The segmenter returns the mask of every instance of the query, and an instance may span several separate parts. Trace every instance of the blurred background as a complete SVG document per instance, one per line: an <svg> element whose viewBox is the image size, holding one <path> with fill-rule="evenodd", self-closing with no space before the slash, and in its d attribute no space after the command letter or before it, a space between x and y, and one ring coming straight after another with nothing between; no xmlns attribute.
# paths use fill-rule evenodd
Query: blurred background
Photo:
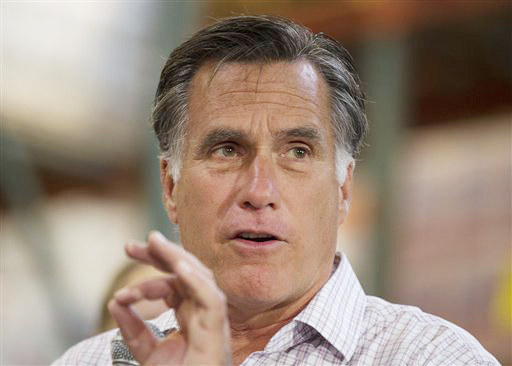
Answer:
<svg viewBox="0 0 512 366"><path fill-rule="evenodd" d="M160 71L170 51L200 27L220 17L243 14L272 14L285 16L339 39L354 56L368 94L371 129L367 148L360 157L356 171L352 211L348 221L340 228L339 248L348 255L367 293L395 302L413 304L467 329L506 366L512 363L511 177L512 77L512 10L510 1L277 1L135 1L1 2L1 169L0 192L1 246L1 337L0 365L47 364L74 343L98 332L104 297L117 273L127 263L122 247L128 238L144 239L149 228L159 229L178 242L178 234L169 224L161 206L156 143L148 118Z"/></svg>

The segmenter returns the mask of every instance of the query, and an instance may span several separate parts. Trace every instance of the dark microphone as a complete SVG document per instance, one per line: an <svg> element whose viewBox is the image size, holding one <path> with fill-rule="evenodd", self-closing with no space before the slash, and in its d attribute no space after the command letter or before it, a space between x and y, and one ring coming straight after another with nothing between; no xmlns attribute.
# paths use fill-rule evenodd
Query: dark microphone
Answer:
<svg viewBox="0 0 512 366"><path fill-rule="evenodd" d="M111 350L112 366L138 366L140 365L134 358L124 340L119 330L116 334L112 339L111 344ZM170 329L169 331L163 332L156 326L149 322L145 322L145 323L151 331L154 334L158 337L161 338L165 337L170 331L175 329Z"/></svg>

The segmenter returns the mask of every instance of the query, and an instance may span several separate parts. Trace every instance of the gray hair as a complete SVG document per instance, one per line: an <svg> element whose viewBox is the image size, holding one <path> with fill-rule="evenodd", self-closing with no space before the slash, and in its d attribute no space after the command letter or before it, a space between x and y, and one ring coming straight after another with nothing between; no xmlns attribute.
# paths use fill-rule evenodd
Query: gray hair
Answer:
<svg viewBox="0 0 512 366"><path fill-rule="evenodd" d="M360 87L360 82L349 53L334 39L322 33L316 34L307 28L284 18L269 16L240 16L224 19L199 31L171 53L162 71L156 94L153 115L153 126L158 139L163 158L167 160L171 175L176 182L180 178L183 148L186 132L188 95L190 84L197 70L208 61L216 61L219 65L230 62L265 63L306 60L315 66L328 85L331 99L331 120L335 141L335 162L337 179L341 184L345 179L346 167L359 152L368 127L365 111L365 96Z"/></svg>

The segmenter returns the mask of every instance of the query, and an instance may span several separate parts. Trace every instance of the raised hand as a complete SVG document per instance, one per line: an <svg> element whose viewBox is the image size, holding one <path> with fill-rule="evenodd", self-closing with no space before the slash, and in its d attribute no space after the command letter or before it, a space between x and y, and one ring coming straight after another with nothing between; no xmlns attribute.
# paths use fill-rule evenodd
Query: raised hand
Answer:
<svg viewBox="0 0 512 366"><path fill-rule="evenodd" d="M126 253L134 259L153 266L168 274L162 277L150 280L118 291L108 305L110 312L118 324L124 339L135 359L143 365L231 365L230 335L225 294L216 285L212 272L201 263L196 257L170 242L160 232L151 232L147 240L147 244L131 242L126 245ZM154 300L163 298L174 311L181 329L162 339L155 336L130 306L143 299Z"/></svg>

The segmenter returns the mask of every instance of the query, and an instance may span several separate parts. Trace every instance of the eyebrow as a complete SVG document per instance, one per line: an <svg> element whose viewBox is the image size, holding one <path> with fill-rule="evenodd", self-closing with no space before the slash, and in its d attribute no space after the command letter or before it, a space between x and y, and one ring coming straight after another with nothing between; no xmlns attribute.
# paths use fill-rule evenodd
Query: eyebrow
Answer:
<svg viewBox="0 0 512 366"><path fill-rule="evenodd" d="M321 135L317 129L309 127L298 127L296 128L292 128L283 130L278 133L277 136L278 139L284 139L292 137L301 138L307 139L315 142L321 140Z"/></svg>

